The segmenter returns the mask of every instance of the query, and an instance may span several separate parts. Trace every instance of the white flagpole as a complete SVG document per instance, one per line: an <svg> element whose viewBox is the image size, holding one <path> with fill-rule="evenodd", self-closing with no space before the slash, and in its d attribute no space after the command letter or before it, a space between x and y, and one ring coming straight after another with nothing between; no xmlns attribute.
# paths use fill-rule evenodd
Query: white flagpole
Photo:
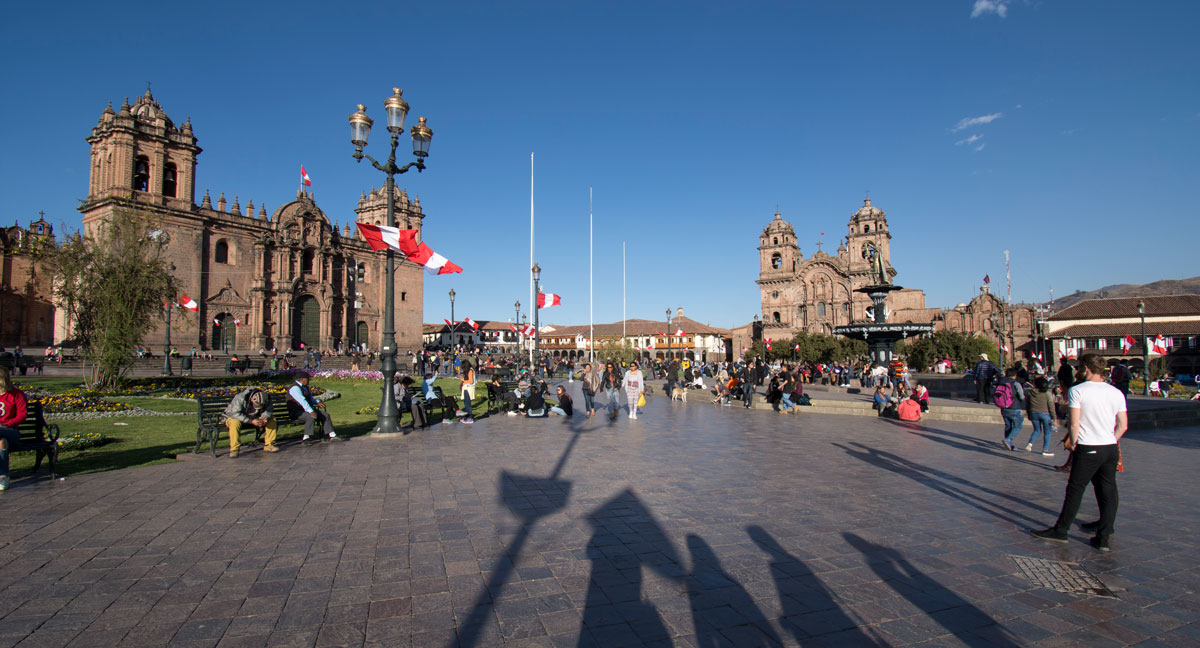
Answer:
<svg viewBox="0 0 1200 648"><path fill-rule="evenodd" d="M622 340L622 344L624 344L626 333L626 245L624 240L622 243L622 285L623 289L622 294L622 301L623 305L622 312L622 327L623 333Z"/></svg>
<svg viewBox="0 0 1200 648"><path fill-rule="evenodd" d="M1007 293L1007 301L1010 306L1011 304L1011 284L1010 261L1010 250L1005 250L1004 252L1006 260L1006 271Z"/></svg>
<svg viewBox="0 0 1200 648"><path fill-rule="evenodd" d="M532 268L534 264L534 153L531 151L531 171L530 194L530 260L526 270L529 272L529 287L530 303L534 309L538 308L534 291L532 272ZM529 347L529 356L532 372L532 364L534 360L532 346Z"/></svg>
<svg viewBox="0 0 1200 648"><path fill-rule="evenodd" d="M594 255L593 248L593 189L589 185L589 350L589 362L595 363L594 352L594 295L593 272Z"/></svg>

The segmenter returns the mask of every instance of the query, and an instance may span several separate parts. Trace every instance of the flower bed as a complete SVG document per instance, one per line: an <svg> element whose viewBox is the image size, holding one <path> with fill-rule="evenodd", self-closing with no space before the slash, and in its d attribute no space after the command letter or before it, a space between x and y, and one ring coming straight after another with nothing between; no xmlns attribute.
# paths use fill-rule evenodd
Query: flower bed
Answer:
<svg viewBox="0 0 1200 648"><path fill-rule="evenodd" d="M128 411L134 409L132 405L106 399L78 389L56 394L50 394L42 392L37 393L36 398L30 395L30 401L41 403L45 413L84 413L117 412Z"/></svg>
<svg viewBox="0 0 1200 648"><path fill-rule="evenodd" d="M101 433L87 433L85 434L74 434L61 436L58 441L58 445L61 450L80 450L102 445L112 440L111 438Z"/></svg>

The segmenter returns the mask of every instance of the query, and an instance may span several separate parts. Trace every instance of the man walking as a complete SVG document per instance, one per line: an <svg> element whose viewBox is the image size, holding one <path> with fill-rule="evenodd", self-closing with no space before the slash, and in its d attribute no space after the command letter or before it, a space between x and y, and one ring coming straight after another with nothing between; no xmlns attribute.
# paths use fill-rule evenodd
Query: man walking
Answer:
<svg viewBox="0 0 1200 648"><path fill-rule="evenodd" d="M1070 421L1069 435L1065 442L1066 449L1072 451L1069 477L1061 513L1054 526L1046 529L1029 531L1035 538L1066 544L1070 526L1076 518L1087 483L1092 484L1100 512L1099 521L1082 525L1083 530L1096 532L1089 543L1099 551L1109 552L1109 539L1113 531L1119 498L1116 482L1116 472L1119 459L1119 441L1127 429L1127 411L1124 397L1119 390L1105 382L1105 363L1101 355L1088 353L1080 359L1084 380L1070 389L1068 402Z"/></svg>
<svg viewBox="0 0 1200 648"><path fill-rule="evenodd" d="M319 424L331 442L343 440L336 435L328 413L323 411L324 404L317 402L308 386L310 376L306 373L300 373L287 393L289 412L293 419L304 424L302 443L306 445L310 443L313 432L314 424Z"/></svg>
<svg viewBox="0 0 1200 648"><path fill-rule="evenodd" d="M1000 372L999 368L989 360L987 353L981 353L978 361L972 371L972 375L975 381L977 396L974 402L991 404L991 382Z"/></svg>

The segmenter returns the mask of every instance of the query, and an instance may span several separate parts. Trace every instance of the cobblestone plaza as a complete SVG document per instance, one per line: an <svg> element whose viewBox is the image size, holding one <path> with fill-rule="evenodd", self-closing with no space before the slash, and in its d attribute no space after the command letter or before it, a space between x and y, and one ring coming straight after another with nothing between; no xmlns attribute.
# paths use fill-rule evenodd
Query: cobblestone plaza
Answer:
<svg viewBox="0 0 1200 648"><path fill-rule="evenodd" d="M1125 438L1120 510L1111 554L1096 553L1079 530L1066 546L1037 543L1024 530L1054 522L1066 479L1050 468L1063 459L1001 449L999 426L934 421L909 427L876 418L812 414L794 417L655 397L639 420L483 418L474 426L441 426L402 438L359 437L338 445L288 446L275 456L252 451L235 460L203 459L18 485L0 497L4 550L0 555L0 645L39 646L613 646L898 645L1193 646L1200 642L1200 567L1195 481L1200 429L1134 430ZM1096 504L1087 496L1080 517L1094 520Z"/></svg>

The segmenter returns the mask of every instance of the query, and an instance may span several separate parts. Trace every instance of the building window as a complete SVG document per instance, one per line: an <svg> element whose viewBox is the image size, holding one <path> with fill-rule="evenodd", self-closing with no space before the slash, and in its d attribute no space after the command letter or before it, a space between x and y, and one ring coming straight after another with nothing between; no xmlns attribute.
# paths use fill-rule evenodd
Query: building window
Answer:
<svg viewBox="0 0 1200 648"><path fill-rule="evenodd" d="M824 302L818 302L817 307L817 311L818 317L826 317L826 306Z"/></svg>
<svg viewBox="0 0 1200 648"><path fill-rule="evenodd" d="M771 258L771 265L773 269L777 269L781 268L782 264L782 259L780 253L774 253Z"/></svg>
<svg viewBox="0 0 1200 648"><path fill-rule="evenodd" d="M870 226L868 225L864 225L863 229L863 233L869 233L870 231Z"/></svg>
<svg viewBox="0 0 1200 648"><path fill-rule="evenodd" d="M779 312L775 311L774 313L773 311L773 320L776 324L781 322L781 317Z"/></svg>
<svg viewBox="0 0 1200 648"><path fill-rule="evenodd" d="M302 259L302 275L306 276L313 274L314 260L314 254L313 250L309 249L304 251Z"/></svg>
<svg viewBox="0 0 1200 648"><path fill-rule="evenodd" d="M773 239L773 243L774 245L778 245L778 237L774 237Z"/></svg>
<svg viewBox="0 0 1200 648"><path fill-rule="evenodd" d="M149 169L149 159L145 156L138 156L135 161L133 183L133 189L139 191L148 191Z"/></svg>
<svg viewBox="0 0 1200 648"><path fill-rule="evenodd" d="M168 162L165 166L163 173L163 195L170 197L176 197L177 177L177 171L174 163Z"/></svg>
<svg viewBox="0 0 1200 648"><path fill-rule="evenodd" d="M406 291L402 291L401 294L401 300L402 302L406 300Z"/></svg>
<svg viewBox="0 0 1200 648"><path fill-rule="evenodd" d="M215 244L214 259L215 263L221 264L225 264L229 263L229 248L228 243L224 240L220 240Z"/></svg>
<svg viewBox="0 0 1200 648"><path fill-rule="evenodd" d="M365 263L359 263L357 267L357 281L362 283L366 283L367 281L366 267Z"/></svg>
<svg viewBox="0 0 1200 648"><path fill-rule="evenodd" d="M779 295L779 293L778 291L774 291L772 292L772 296L774 299L778 299Z"/></svg>

